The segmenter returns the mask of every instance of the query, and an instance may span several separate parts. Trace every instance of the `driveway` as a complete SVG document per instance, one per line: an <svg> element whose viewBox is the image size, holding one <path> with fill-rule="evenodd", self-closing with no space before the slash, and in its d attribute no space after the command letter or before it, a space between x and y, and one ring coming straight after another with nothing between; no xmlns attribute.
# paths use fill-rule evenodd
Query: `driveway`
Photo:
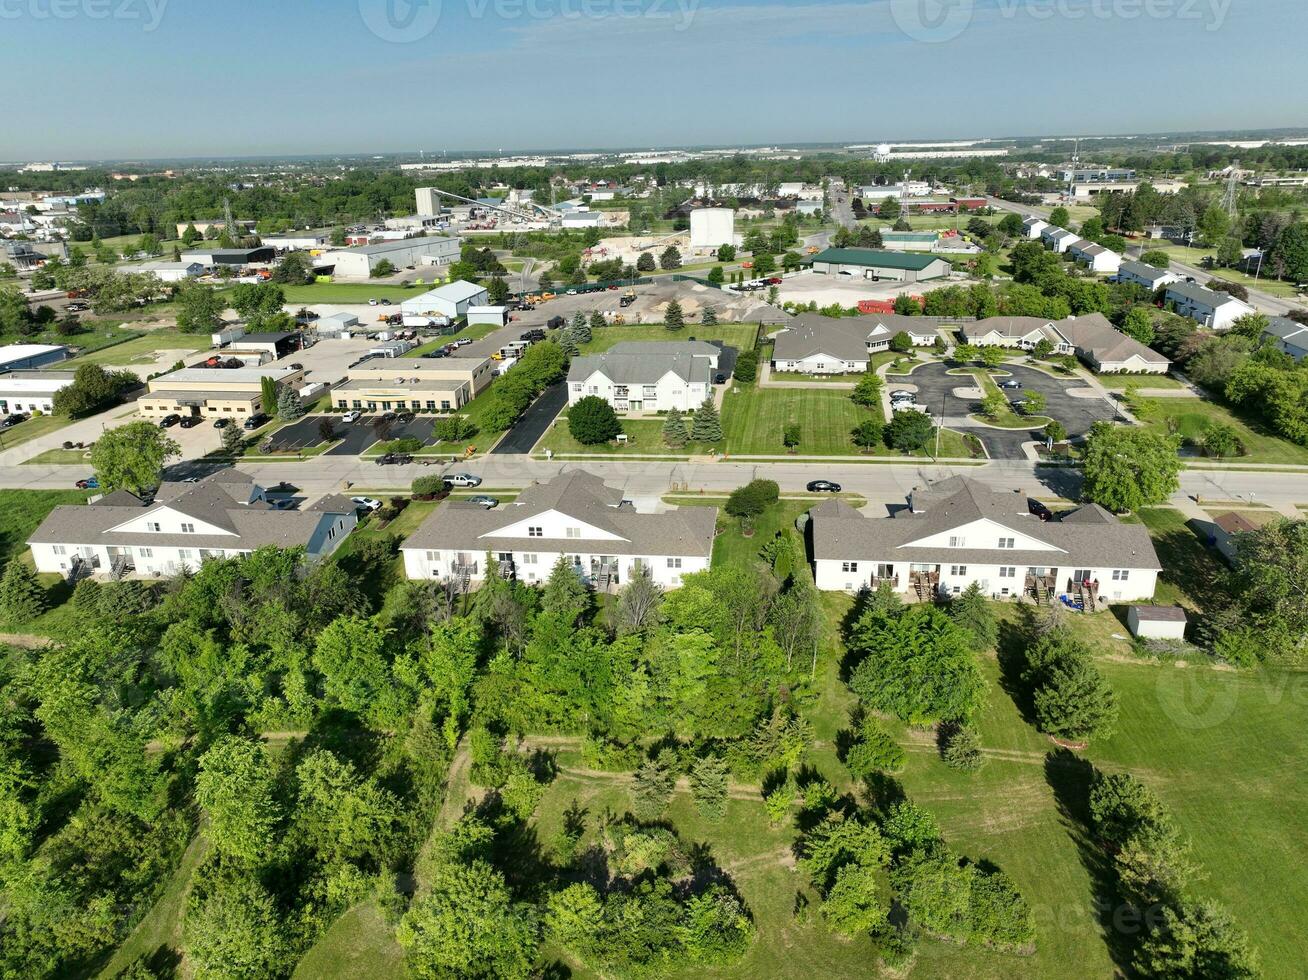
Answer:
<svg viewBox="0 0 1308 980"><path fill-rule="evenodd" d="M527 410L521 418L491 451L492 454L503 455L511 454L520 455L528 454L568 403L567 382L561 381L547 388Z"/></svg>
<svg viewBox="0 0 1308 980"><path fill-rule="evenodd" d="M959 398L953 393L955 389L973 387L973 382L968 377L948 374L948 364L932 363L918 368L905 378L888 377L888 389L917 388L919 402L927 407L936 418L944 417L948 427L974 434L982 441L991 457L997 459L1024 459L1023 443L1044 439L1040 428L1007 430L984 426L967 417L979 410L979 399ZM1001 369L1023 384L1023 389L1005 391L1011 402L1020 401L1024 390L1036 390L1045 396L1048 406L1043 414L1062 423L1072 439L1085 435L1095 422L1116 417L1116 407L1101 396L1085 397L1069 394L1074 390L1090 391L1081 379L1059 379L1032 368L1006 363Z"/></svg>

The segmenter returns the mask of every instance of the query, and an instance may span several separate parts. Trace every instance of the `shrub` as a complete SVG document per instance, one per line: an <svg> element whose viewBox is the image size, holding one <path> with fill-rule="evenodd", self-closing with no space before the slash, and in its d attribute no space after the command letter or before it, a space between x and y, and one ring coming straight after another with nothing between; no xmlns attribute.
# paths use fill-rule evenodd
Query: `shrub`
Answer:
<svg viewBox="0 0 1308 980"><path fill-rule="evenodd" d="M979 733L972 725L959 725L952 728L947 734L943 755L944 763L953 769L965 772L977 772L985 765L985 757L981 751Z"/></svg>
<svg viewBox="0 0 1308 980"><path fill-rule="evenodd" d="M622 432L622 427L613 408L603 399L597 396L586 396L569 408L568 417L569 430L573 438L583 445L597 445L610 441Z"/></svg>
<svg viewBox="0 0 1308 980"><path fill-rule="evenodd" d="M475 436L478 431L477 425L465 416L456 415L446 418L438 419L433 426L433 436L441 442L462 442Z"/></svg>
<svg viewBox="0 0 1308 980"><path fill-rule="evenodd" d="M423 476L412 480L411 491L414 496L431 496L442 492L445 488L444 479L439 476Z"/></svg>
<svg viewBox="0 0 1308 980"><path fill-rule="evenodd" d="M779 486L774 480L756 479L732 492L728 499L725 509L729 515L744 518L756 517L779 500Z"/></svg>

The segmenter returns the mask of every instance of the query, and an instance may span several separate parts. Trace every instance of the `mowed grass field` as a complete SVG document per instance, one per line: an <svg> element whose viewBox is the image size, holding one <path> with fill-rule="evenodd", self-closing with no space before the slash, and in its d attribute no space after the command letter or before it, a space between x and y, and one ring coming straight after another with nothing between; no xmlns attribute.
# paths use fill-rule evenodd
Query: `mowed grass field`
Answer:
<svg viewBox="0 0 1308 980"><path fill-rule="evenodd" d="M407 287L394 283L314 283L306 285L286 285L282 286L288 306L327 303L352 304L365 304L372 298L380 299L385 298L396 304L401 300L426 292L445 282L438 276L414 272ZM423 284L418 284L417 279L423 279Z"/></svg>
<svg viewBox="0 0 1308 980"><path fill-rule="evenodd" d="M1141 419L1148 429L1166 434L1169 430L1168 421L1175 421L1175 431L1187 439L1200 435L1207 424L1216 422L1232 425L1248 454L1237 458L1239 462L1308 464L1308 448L1271 434L1257 420L1247 420L1223 405L1195 398L1159 398L1146 400Z"/></svg>
<svg viewBox="0 0 1308 980"><path fill-rule="evenodd" d="M28 490L6 489L0 491L0 565L27 552L27 539L45 519L56 506L67 504L84 504L89 494L78 490Z"/></svg>
<svg viewBox="0 0 1308 980"><path fill-rule="evenodd" d="M707 326L701 324L689 323L683 329L674 331L661 324L647 324L612 326L593 331L591 341L581 347L581 354L595 354L605 352L618 343L631 342L653 342L686 341L692 338L702 341L720 341L739 350L753 349L759 328L757 324L730 323Z"/></svg>
<svg viewBox="0 0 1308 980"><path fill-rule="evenodd" d="M67 363L72 368L88 362L108 367L129 365L139 360L152 360L159 350L186 350L195 351L206 350L210 347L208 335L185 334L169 329L157 329L143 332L119 343L80 355Z"/></svg>

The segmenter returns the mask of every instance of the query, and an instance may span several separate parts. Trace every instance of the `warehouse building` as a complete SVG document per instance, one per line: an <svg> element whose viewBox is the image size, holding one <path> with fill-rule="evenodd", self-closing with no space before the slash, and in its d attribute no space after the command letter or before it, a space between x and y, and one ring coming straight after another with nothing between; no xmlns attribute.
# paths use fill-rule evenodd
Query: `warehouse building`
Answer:
<svg viewBox="0 0 1308 980"><path fill-rule="evenodd" d="M118 267L115 271L120 274L147 274L155 276L162 282L171 283L179 282L202 275L205 267L198 262L176 262L158 261Z"/></svg>
<svg viewBox="0 0 1308 980"><path fill-rule="evenodd" d="M331 400L336 410L441 412L455 411L463 407L487 386L494 377L495 362L487 357L455 357L434 359L397 357L368 362L349 371L347 380L332 389Z"/></svg>
<svg viewBox="0 0 1308 980"><path fill-rule="evenodd" d="M735 212L728 208L700 208L690 212L690 240L692 252L699 254L715 251L724 245L736 245L734 225Z"/></svg>
<svg viewBox="0 0 1308 980"><path fill-rule="evenodd" d="M485 287L462 280L458 280L405 300L401 303L401 312L407 325L410 318L434 318L443 317L451 320L466 316L471 308L480 308L488 306L488 291Z"/></svg>
<svg viewBox="0 0 1308 980"><path fill-rule="evenodd" d="M860 248L830 248L815 256L813 262L813 271L820 274L845 275L872 279L902 282L916 282L940 278L949 274L952 268L946 260L930 256Z"/></svg>
<svg viewBox="0 0 1308 980"><path fill-rule="evenodd" d="M276 384L290 386L298 390L303 384L304 370L287 367L231 368L184 368L150 380L147 384L147 392L138 399L139 413L146 418L161 418L174 414L244 420L261 413L269 414L276 409L276 405L264 405L262 396L264 378L271 378Z"/></svg>
<svg viewBox="0 0 1308 980"><path fill-rule="evenodd" d="M12 371L38 368L64 360L69 356L67 347L60 345L28 344L11 344L0 347L0 371Z"/></svg>
<svg viewBox="0 0 1308 980"><path fill-rule="evenodd" d="M421 266L442 265L457 261L460 255L459 239L439 237L418 237L358 246L354 248L331 250L322 255L322 264L334 266L334 274L339 277L367 279L384 259L397 269L416 268Z"/></svg>
<svg viewBox="0 0 1308 980"><path fill-rule="evenodd" d="M74 371L17 371L0 375L0 414L29 413L37 411L52 415L54 409L54 394L74 381Z"/></svg>
<svg viewBox="0 0 1308 980"><path fill-rule="evenodd" d="M209 248L190 250L181 253L181 261L185 263L197 263L208 269L219 266L238 267L256 264L262 264L274 262L277 255L272 247L261 246L249 249L237 248L233 249Z"/></svg>

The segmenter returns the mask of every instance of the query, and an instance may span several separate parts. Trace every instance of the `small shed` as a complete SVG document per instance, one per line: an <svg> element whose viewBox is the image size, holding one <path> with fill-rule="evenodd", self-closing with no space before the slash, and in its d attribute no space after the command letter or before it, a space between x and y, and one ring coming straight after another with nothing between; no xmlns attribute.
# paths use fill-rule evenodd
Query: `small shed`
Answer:
<svg viewBox="0 0 1308 980"><path fill-rule="evenodd" d="M501 327L507 324L508 310L507 306L470 306L467 311L467 322L469 326L480 325L490 325Z"/></svg>
<svg viewBox="0 0 1308 980"><path fill-rule="evenodd" d="M1174 606L1163 606L1144 605L1128 607L1127 625L1133 635L1143 639L1184 639L1187 619L1184 609Z"/></svg>

